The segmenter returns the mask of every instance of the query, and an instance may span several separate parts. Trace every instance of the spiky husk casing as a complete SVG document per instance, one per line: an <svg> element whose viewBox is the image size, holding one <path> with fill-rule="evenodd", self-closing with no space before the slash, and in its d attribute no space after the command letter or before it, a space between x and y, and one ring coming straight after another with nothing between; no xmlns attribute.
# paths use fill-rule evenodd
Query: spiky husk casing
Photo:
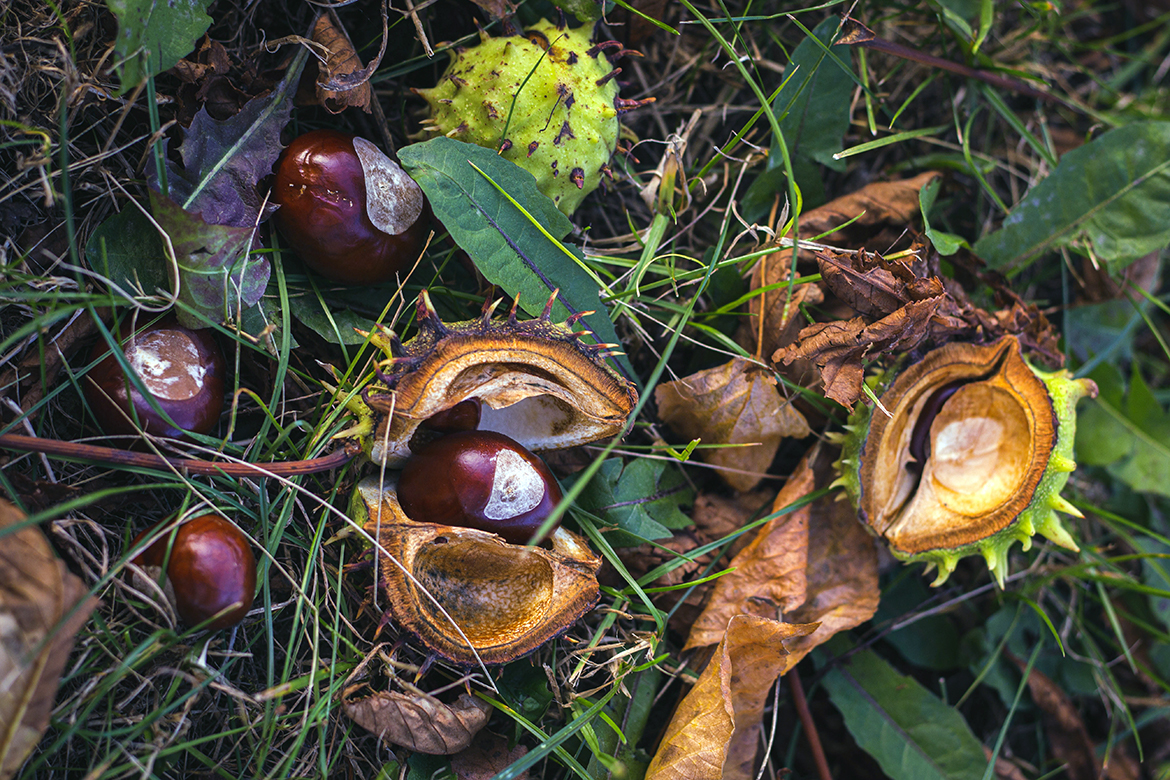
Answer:
<svg viewBox="0 0 1170 780"><path fill-rule="evenodd" d="M890 552L901 561L927 563L927 572L937 568L937 575L932 585L939 586L947 580L961 558L981 554L998 584L1002 587L1008 572L1008 557L1011 546L1018 541L1025 552L1031 547L1033 536L1038 533L1060 546L1075 551L1080 549L1057 515L1058 511L1080 518L1082 513L1060 495L1076 466L1073 456L1077 402L1083 397L1096 395L1096 386L1088 379L1073 379L1067 371L1043 372L1028 365L1047 390L1056 432L1056 439L1042 476L1027 503L1005 527L985 537L962 545L914 551L902 550L890 542ZM861 476L861 460L875 412L872 407L859 404L846 425L846 433L836 437L843 450L835 465L840 475L834 485L842 487L854 506L861 507L864 488ZM879 384L893 377L879 377Z"/></svg>
<svg viewBox="0 0 1170 780"><path fill-rule="evenodd" d="M618 98L617 72L603 53L606 49L621 48L617 41L591 45L591 27L572 29L542 20L520 36L492 37L482 32L480 45L458 51L435 88L415 90L429 103L431 114L423 130L432 137L440 135L494 149L535 176L538 187L567 215L571 215L589 193L598 187L617 144L620 126L617 115L641 103Z"/></svg>

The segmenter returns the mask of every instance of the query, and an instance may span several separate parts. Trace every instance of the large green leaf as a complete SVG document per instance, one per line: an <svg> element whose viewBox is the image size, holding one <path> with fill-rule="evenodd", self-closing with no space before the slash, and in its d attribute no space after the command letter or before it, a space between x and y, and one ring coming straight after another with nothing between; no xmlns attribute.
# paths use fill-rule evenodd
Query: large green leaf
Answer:
<svg viewBox="0 0 1170 780"><path fill-rule="evenodd" d="M130 296L165 294L169 285L162 241L157 230L145 215L130 204L120 212L110 217L93 232L86 246L86 256L90 267Z"/></svg>
<svg viewBox="0 0 1170 780"><path fill-rule="evenodd" d="M994 268L1022 267L1046 252L1073 245L1108 263L1110 271L1118 271L1139 257L1164 248L1170 241L1170 121L1145 121L1115 129L1066 154L1050 175L1030 190L1004 222L1000 230L983 237L975 245L976 252Z"/></svg>
<svg viewBox="0 0 1170 780"><path fill-rule="evenodd" d="M584 257L579 247L559 241L571 231L573 225L538 188L532 175L490 150L443 137L405 147L398 152L401 163L424 190L436 218L447 228L456 244L466 251L484 277L518 299L524 311L539 315L553 289L560 290L552 315L560 320L581 311L594 311L582 320L599 342L618 343L615 327L600 299L601 287L584 268ZM629 379L633 377L633 370L623 356L618 362Z"/></svg>
<svg viewBox="0 0 1170 780"><path fill-rule="evenodd" d="M981 780L987 762L982 747L959 712L938 699L915 680L897 673L889 664L869 650L852 655L847 663L830 670L824 679L824 684L856 742L879 763L887 776L898 780Z"/></svg>
<svg viewBox="0 0 1170 780"><path fill-rule="evenodd" d="M206 12L213 0L183 0L179 2L161 2L157 0L107 0L107 5L118 21L118 30L115 40L115 69L120 72L120 94L132 89L148 76L155 75L171 68L183 57L193 50L195 43L208 29L212 20Z"/></svg>
<svg viewBox="0 0 1170 780"><path fill-rule="evenodd" d="M1092 374L1100 389L1099 396L1079 414L1076 441L1076 454L1078 461L1085 465L1108 466L1110 473L1136 490L1170 497L1170 418L1139 374L1135 372L1131 380L1128 396L1123 397L1123 383L1115 368L1103 366Z"/></svg>

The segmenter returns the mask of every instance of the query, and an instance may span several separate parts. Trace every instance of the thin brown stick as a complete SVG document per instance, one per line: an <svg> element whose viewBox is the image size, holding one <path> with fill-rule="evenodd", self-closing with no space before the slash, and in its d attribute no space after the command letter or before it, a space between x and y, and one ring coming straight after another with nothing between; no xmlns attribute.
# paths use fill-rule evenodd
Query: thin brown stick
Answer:
<svg viewBox="0 0 1170 780"><path fill-rule="evenodd" d="M151 453L144 453L51 439L11 434L0 435L0 449L41 453L69 460L78 460L133 467L163 469L173 468L187 473L212 475L219 474L242 477L273 476L288 477L323 472L346 464L360 453L360 446L352 442L326 456L306 460L253 463L219 462L180 458L169 458Z"/></svg>
<svg viewBox="0 0 1170 780"><path fill-rule="evenodd" d="M791 686L794 703L803 727L808 739L820 780L832 780L826 757L813 720L798 672L794 667L787 675Z"/></svg>

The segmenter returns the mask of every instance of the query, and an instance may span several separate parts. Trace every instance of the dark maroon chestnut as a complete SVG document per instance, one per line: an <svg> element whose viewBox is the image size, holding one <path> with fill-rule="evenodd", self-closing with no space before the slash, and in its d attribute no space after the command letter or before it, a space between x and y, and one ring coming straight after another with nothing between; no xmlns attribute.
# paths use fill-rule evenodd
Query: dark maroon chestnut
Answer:
<svg viewBox="0 0 1170 780"><path fill-rule="evenodd" d="M451 407L428 418L422 422L419 426L435 432L445 434L464 431L472 431L477 429L481 420L482 404L481 399L473 397L460 402Z"/></svg>
<svg viewBox="0 0 1170 780"><path fill-rule="evenodd" d="M400 166L366 139L331 130L316 130L296 138L277 160L271 199L281 207L273 215L277 226L291 247L311 269L331 280L348 284L374 284L391 280L399 273L408 272L420 253L427 234L425 199L421 189Z"/></svg>
<svg viewBox="0 0 1170 780"><path fill-rule="evenodd" d="M252 606L256 583L256 568L254 556L248 539L234 524L216 514L207 514L188 520L171 533L165 533L136 557L133 562L144 567L162 568L166 574L166 589L180 618L189 626L203 625L206 629L219 629L233 626L240 622ZM156 527L139 534L131 544L136 544Z"/></svg>
<svg viewBox="0 0 1170 780"><path fill-rule="evenodd" d="M492 431L466 431L448 434L422 446L407 462L399 479L397 493L400 504L408 517L415 521L474 528L495 533L514 544L527 544L561 499L562 494L554 476L540 459L510 437Z"/></svg>
<svg viewBox="0 0 1170 780"><path fill-rule="evenodd" d="M147 433L179 439L188 431L205 434L214 428L222 411L226 365L223 355L210 330L193 330L179 325L173 316L168 316L132 334L130 318L124 321L117 334L127 362L159 405L173 419L174 426L154 410L147 399L123 372L122 368L103 340L95 346L89 358L93 361L105 356L87 375L83 383L86 399L99 424L106 433L132 435L138 432L135 422Z"/></svg>

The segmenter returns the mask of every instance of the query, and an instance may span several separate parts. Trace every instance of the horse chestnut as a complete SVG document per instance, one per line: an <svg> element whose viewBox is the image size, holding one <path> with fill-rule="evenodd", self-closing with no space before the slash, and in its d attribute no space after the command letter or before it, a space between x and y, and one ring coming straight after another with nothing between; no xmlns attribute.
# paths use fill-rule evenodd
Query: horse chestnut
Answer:
<svg viewBox="0 0 1170 780"><path fill-rule="evenodd" d="M280 206L274 216L277 227L293 249L312 270L333 281L350 284L375 284L393 279L395 274L409 269L419 255L426 237L425 200L421 189L400 166L366 139L331 130L316 130L298 137L284 150L277 162L271 198Z"/></svg>
<svg viewBox="0 0 1170 780"><path fill-rule="evenodd" d="M554 476L540 459L510 437L492 431L463 431L446 435L422 446L406 464L399 479L397 490L398 499L406 515L414 521L474 528L498 534L512 544L527 544L561 499L562 494Z"/></svg>
<svg viewBox="0 0 1170 780"><path fill-rule="evenodd" d="M159 436L181 439L187 431L204 434L215 428L222 410L226 364L223 355L210 330L192 330L180 325L172 315L132 333L129 318L118 329L118 342L123 345L124 358L153 398L174 424L158 413L148 400L123 372L122 366L103 341L96 344L90 356L91 363L106 355L88 374L84 387L85 397L101 428L110 435L134 435L140 430Z"/></svg>
<svg viewBox="0 0 1170 780"><path fill-rule="evenodd" d="M171 533L164 534L134 558L134 563L144 567L162 568L166 574L166 593L171 597L179 617L190 626L200 625L211 630L234 626L242 620L252 605L256 584L256 568L254 556L248 539L234 524L215 514L208 514L188 520ZM136 544L155 528L151 528L137 535L132 544Z"/></svg>

